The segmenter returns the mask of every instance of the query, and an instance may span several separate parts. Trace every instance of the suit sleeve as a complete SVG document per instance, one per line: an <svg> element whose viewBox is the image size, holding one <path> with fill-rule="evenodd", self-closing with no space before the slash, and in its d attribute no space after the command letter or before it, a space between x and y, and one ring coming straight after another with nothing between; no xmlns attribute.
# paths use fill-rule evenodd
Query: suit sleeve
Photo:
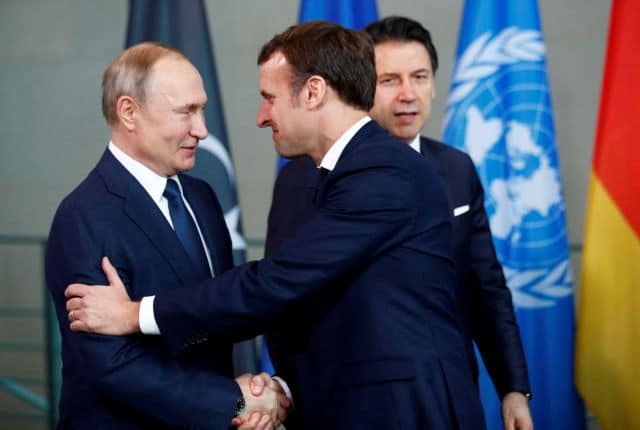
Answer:
<svg viewBox="0 0 640 430"><path fill-rule="evenodd" d="M234 341L268 331L277 316L295 308L299 311L321 293L323 297L338 295L345 283L338 280L356 272L377 256L405 240L412 228L416 215L415 205L411 204L413 185L407 171L391 165L363 166L357 166L343 174L332 173L327 179L327 185L321 189L328 193L321 199L322 204L296 232L295 237L285 241L269 257L257 262L248 263L196 287L192 299L185 300L177 290L163 291L155 297L154 312L164 340L174 353L179 353L193 344L193 339L215 337ZM399 194L398 190L408 190Z"/></svg>
<svg viewBox="0 0 640 430"><path fill-rule="evenodd" d="M125 285L129 284L129 274L123 261L124 257L110 243L108 239L98 237L91 219L81 211L63 204L56 215L49 238L46 262L47 283L55 303L62 335L65 371L72 372L96 388L107 402L114 402L131 407L165 422L171 427L228 428L240 391L234 380L206 371L191 367L187 368L172 358L162 343L139 336L119 337L80 333L73 333L69 330L65 306L64 289L70 283L105 284L106 280L100 267L100 261L103 254L111 256Z"/></svg>
<svg viewBox="0 0 640 430"><path fill-rule="evenodd" d="M296 228L304 223L309 209L312 192L309 188L309 175L318 171L314 164L301 159L297 159L289 162L280 170L274 185L271 206L268 217L265 250L265 256L269 257L279 246L282 241L294 235ZM273 332L265 333L264 337L277 375L284 377L293 395L299 392L297 373L295 369L295 355L293 351L297 340L305 338L296 332L299 326L286 324L286 320L291 317L287 315L280 315L281 324L276 323L277 327ZM285 424L295 427L294 422L296 411L287 417ZM296 399L297 404L301 401Z"/></svg>
<svg viewBox="0 0 640 430"><path fill-rule="evenodd" d="M484 205L484 196L483 189L471 160L469 161L474 190L471 211L473 229L470 246L470 258L473 276L472 300L470 308L470 325L474 339L501 398L511 391L530 392L526 363L518 326L516 320L510 291L506 284L502 269L495 252L488 220Z"/></svg>

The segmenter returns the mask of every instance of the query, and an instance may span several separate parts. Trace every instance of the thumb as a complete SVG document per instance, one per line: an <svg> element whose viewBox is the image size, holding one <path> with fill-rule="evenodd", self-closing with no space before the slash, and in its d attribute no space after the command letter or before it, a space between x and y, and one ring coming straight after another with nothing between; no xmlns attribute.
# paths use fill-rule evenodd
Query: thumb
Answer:
<svg viewBox="0 0 640 430"><path fill-rule="evenodd" d="M102 260L102 268L110 286L114 287L125 288L115 268L111 263L108 257L104 256Z"/></svg>
<svg viewBox="0 0 640 430"><path fill-rule="evenodd" d="M259 375L255 375L251 378L250 385L251 393L255 396L259 396L263 393L264 387L265 386L263 378Z"/></svg>

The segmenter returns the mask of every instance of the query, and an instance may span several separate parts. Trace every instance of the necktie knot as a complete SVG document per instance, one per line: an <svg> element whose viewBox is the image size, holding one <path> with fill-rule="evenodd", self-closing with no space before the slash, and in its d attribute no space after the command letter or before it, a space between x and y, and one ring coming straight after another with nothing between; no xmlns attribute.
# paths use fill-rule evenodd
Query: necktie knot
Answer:
<svg viewBox="0 0 640 430"><path fill-rule="evenodd" d="M172 179L168 179L165 190L164 189L163 196L171 203L175 203L179 199L181 199L181 195L179 187L176 181Z"/></svg>
<svg viewBox="0 0 640 430"><path fill-rule="evenodd" d="M318 167L317 170L315 177L315 187L319 187L320 185L324 180L330 172L331 171L323 167Z"/></svg>
<svg viewBox="0 0 640 430"><path fill-rule="evenodd" d="M313 192L311 197L314 202L317 200L319 189L325 179L330 172L331 171L323 167L319 167L315 173L313 177L313 182L312 184Z"/></svg>

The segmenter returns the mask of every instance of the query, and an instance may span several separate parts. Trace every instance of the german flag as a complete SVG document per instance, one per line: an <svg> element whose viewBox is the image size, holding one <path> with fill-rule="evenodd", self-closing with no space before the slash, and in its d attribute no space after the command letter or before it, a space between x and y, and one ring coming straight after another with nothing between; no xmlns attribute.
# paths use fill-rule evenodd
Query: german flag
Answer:
<svg viewBox="0 0 640 430"><path fill-rule="evenodd" d="M589 408L596 416L602 428L607 430L640 429L640 54L640 2L636 0L613 0L605 69L588 201L582 271L580 280L576 361L576 383Z"/></svg>

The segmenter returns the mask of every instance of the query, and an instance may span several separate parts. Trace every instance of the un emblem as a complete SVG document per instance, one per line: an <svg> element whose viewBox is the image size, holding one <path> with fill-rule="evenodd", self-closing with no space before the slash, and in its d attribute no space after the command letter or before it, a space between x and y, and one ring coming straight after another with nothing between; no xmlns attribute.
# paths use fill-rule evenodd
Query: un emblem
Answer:
<svg viewBox="0 0 640 430"><path fill-rule="evenodd" d="M544 60L544 46L540 32L509 27L496 35L485 33L472 42L460 57L453 79L453 89L449 97L445 122L445 140L467 152L474 161L485 190L485 204L498 256L502 264L516 307L527 308L543 308L554 306L558 299L572 295L571 270L568 257L567 235L561 181L555 147L555 135Z"/></svg>

